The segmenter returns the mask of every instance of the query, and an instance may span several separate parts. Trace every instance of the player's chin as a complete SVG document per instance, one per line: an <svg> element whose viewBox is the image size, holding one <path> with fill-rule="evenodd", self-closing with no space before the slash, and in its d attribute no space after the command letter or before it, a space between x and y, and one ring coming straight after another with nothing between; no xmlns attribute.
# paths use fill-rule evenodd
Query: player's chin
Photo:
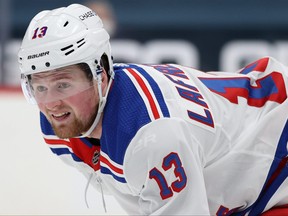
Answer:
<svg viewBox="0 0 288 216"><path fill-rule="evenodd" d="M52 122L52 127L56 136L57 136L62 139L67 139L79 136L79 129L72 124L66 123L68 124L63 124L55 123L53 120Z"/></svg>
<svg viewBox="0 0 288 216"><path fill-rule="evenodd" d="M64 121L59 122L59 121L52 120L52 127L55 133L59 138L66 139L78 137L87 129L88 125L78 119L74 118L73 119L70 115L69 119L67 119Z"/></svg>
<svg viewBox="0 0 288 216"><path fill-rule="evenodd" d="M54 133L55 131L56 136L62 139L66 139L73 138L79 136L79 133L71 130L72 129L70 129L66 127L53 127Z"/></svg>

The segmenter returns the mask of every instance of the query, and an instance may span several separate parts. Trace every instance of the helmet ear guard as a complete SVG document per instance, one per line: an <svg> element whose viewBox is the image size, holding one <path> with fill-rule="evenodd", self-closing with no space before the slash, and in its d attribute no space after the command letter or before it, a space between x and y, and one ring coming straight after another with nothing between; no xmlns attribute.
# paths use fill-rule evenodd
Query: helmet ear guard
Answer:
<svg viewBox="0 0 288 216"><path fill-rule="evenodd" d="M96 79L99 86L101 87L102 79L103 68L99 65L97 65L97 68L95 72L96 76ZM101 91L102 93L102 90Z"/></svg>
<svg viewBox="0 0 288 216"><path fill-rule="evenodd" d="M33 93L32 95L33 89L32 91L32 86L30 85L29 78L30 75L27 75L21 74L21 85L22 91L27 101L31 104L37 105L37 101L35 99Z"/></svg>

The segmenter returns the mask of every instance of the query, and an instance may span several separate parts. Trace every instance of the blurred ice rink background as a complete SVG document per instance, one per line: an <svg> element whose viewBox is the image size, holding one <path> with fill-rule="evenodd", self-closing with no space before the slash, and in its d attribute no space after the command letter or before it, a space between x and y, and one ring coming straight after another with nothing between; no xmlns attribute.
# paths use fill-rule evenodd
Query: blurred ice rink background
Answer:
<svg viewBox="0 0 288 216"><path fill-rule="evenodd" d="M282 0L216 0L147 0L143 1L127 0L77 0L73 1L69 0L0 0L0 133L1 137L0 146L0 215L85 215L89 214L104 215L101 196L91 185L88 190L88 202L91 209L86 208L84 194L86 181L78 171L66 165L50 152L41 137L37 108L26 103L19 89L20 81L20 74L17 61L17 53L20 47L21 40L30 21L35 14L43 10L66 6L72 3L80 3L88 5L95 10L104 21L104 26L111 35L112 52L115 62L150 63L176 63L197 68L206 71L213 70L234 71L251 62L261 57L271 55L288 66L288 0ZM108 211L107 215L125 214L112 197L105 196Z"/></svg>
<svg viewBox="0 0 288 216"><path fill-rule="evenodd" d="M0 129L1 133L0 168L0 215L100 215L104 215L105 213L102 203L101 194L96 191L90 184L87 194L89 209L86 207L84 193L87 181L76 169L72 168L65 164L51 152L42 139L40 129L38 112L37 107L27 103L22 93L18 90L4 90L0 88ZM105 196L107 211L107 215L122 214L126 214L111 196Z"/></svg>

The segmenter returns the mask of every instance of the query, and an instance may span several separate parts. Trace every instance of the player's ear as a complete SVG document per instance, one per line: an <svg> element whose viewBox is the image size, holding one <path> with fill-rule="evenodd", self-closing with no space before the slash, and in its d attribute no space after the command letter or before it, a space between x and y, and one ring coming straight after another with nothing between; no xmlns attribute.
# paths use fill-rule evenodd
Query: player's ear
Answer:
<svg viewBox="0 0 288 216"><path fill-rule="evenodd" d="M101 57L100 63L101 67L102 67L106 70L107 76L109 71L110 71L110 67L108 59L108 56L104 53Z"/></svg>
<svg viewBox="0 0 288 216"><path fill-rule="evenodd" d="M102 71L103 69L102 76L102 82L108 82L108 76L107 72L103 66Z"/></svg>
<svg viewBox="0 0 288 216"><path fill-rule="evenodd" d="M101 79L102 83L101 81L102 92L105 93L108 85L108 76L107 72L103 66L101 75Z"/></svg>

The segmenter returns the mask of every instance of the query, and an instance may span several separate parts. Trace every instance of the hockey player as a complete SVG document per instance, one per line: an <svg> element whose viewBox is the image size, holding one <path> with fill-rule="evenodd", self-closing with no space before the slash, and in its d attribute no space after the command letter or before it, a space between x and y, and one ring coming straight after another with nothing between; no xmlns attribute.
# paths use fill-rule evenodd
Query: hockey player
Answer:
<svg viewBox="0 0 288 216"><path fill-rule="evenodd" d="M19 55L23 92L29 101L39 106L41 118L41 127L45 141L54 153L84 174L96 188L112 194L129 214L164 215L259 215L273 208L282 209L283 214L288 203L288 169L287 165L288 115L287 87L288 83L288 69L283 65L272 58L265 57L234 73L214 72L206 73L187 67L173 64L159 65L124 64L113 65L108 34L103 28L101 20L96 13L81 5L75 4L69 6L39 13L32 20L24 37Z"/></svg>

